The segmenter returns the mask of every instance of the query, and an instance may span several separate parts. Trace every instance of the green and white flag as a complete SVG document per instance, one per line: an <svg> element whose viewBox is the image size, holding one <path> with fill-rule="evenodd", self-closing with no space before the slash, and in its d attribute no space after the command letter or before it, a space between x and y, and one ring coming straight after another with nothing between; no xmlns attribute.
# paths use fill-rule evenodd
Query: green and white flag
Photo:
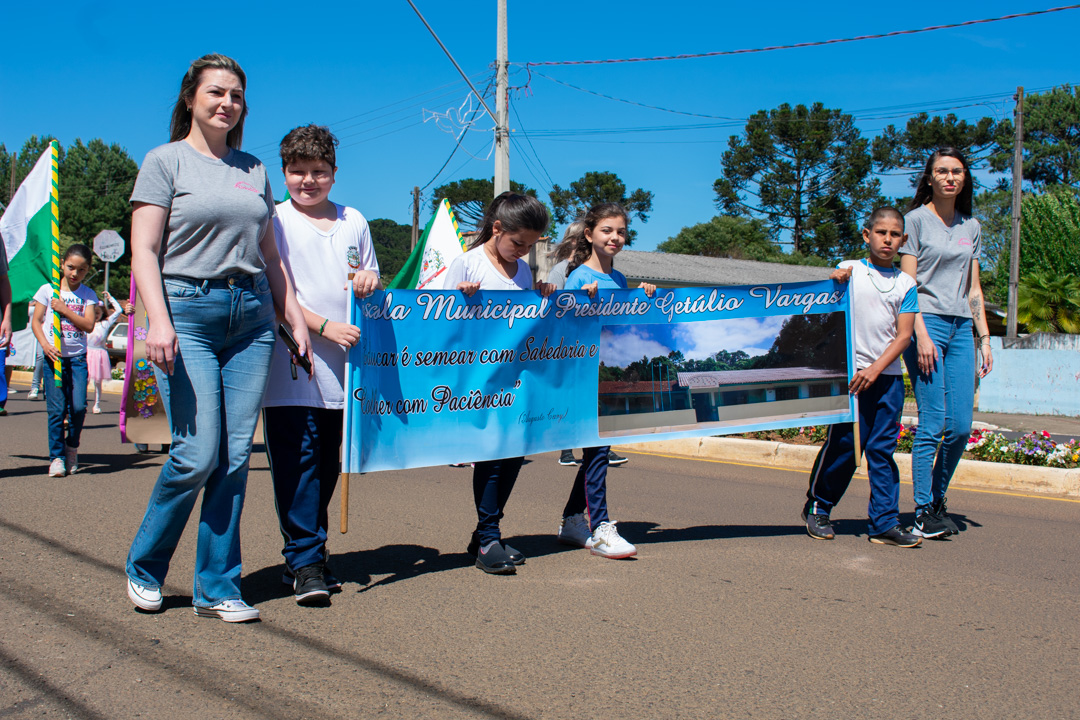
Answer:
<svg viewBox="0 0 1080 720"><path fill-rule="evenodd" d="M28 303L39 288L50 281L49 271L52 258L53 230L53 216L51 208L51 194L54 180L50 149L46 149L11 199L0 221L0 230L9 263L9 278L12 289L13 308L12 313L13 329L20 330L26 326Z"/></svg>
<svg viewBox="0 0 1080 720"><path fill-rule="evenodd" d="M424 231L422 236L401 270L393 280L387 285L387 289L446 289L443 284L447 268L454 259L465 252L465 246L455 217L448 201L443 199Z"/></svg>

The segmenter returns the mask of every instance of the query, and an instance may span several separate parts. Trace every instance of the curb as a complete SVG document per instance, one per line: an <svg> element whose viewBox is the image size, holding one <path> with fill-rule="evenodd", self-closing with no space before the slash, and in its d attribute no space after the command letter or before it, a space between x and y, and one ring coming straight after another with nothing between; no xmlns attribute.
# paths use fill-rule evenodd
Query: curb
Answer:
<svg viewBox="0 0 1080 720"><path fill-rule="evenodd" d="M102 387L103 393L115 394L120 395L123 389L123 380L108 380L103 382ZM28 385L32 382L33 373L29 371L21 371L17 370L12 373L12 382L18 382L22 384ZM88 382L88 392L93 392L93 382Z"/></svg>
<svg viewBox="0 0 1080 720"><path fill-rule="evenodd" d="M705 437L619 445L619 450L633 450L731 462L738 462L790 469L811 470L820 447L812 445L792 445L778 442L737 438ZM961 459L949 487L1064 495L1068 497L1080 497L1080 469L1049 468ZM898 453L894 456L903 480L911 481L911 455ZM866 477L865 469L860 469L855 475Z"/></svg>

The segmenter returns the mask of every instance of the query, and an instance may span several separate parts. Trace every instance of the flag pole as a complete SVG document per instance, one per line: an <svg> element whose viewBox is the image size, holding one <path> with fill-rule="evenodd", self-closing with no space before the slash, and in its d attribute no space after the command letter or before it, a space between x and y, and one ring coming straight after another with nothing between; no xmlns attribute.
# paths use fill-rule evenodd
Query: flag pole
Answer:
<svg viewBox="0 0 1080 720"><path fill-rule="evenodd" d="M51 226L52 244L52 286L54 299L60 299L61 270L60 265L58 195L58 158L59 146L58 141L54 140L50 142L51 183L50 190L50 207L52 218ZM54 363L54 379L55 387L60 388L62 384L62 367L60 353L62 346L61 340L62 336L60 313L53 311L53 338L57 352L57 357Z"/></svg>

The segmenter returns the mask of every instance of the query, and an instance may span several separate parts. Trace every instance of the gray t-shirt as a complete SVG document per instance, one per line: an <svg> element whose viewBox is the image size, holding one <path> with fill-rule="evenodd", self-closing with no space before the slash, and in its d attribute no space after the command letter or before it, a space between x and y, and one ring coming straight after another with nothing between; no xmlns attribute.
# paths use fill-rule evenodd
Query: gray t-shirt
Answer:
<svg viewBox="0 0 1080 720"><path fill-rule="evenodd" d="M546 282L555 285L556 290L562 290L566 283L569 260L563 260L552 267L547 276Z"/></svg>
<svg viewBox="0 0 1080 720"><path fill-rule="evenodd" d="M223 159L210 158L200 153L184 140L157 147L148 153L140 169L131 198L131 202L142 202L165 208L168 213L160 254L162 275L209 279L219 279L236 273L259 274L265 270L265 262L259 246L274 213L274 201L265 166L254 156L234 149Z"/></svg>
<svg viewBox="0 0 1080 720"><path fill-rule="evenodd" d="M909 239L898 253L915 256L917 263L916 278L920 311L925 313L972 318L972 312L968 302L973 261L981 257L981 228L977 219L956 212L952 225L947 227L929 207L923 206L915 209L905 215L905 230Z"/></svg>

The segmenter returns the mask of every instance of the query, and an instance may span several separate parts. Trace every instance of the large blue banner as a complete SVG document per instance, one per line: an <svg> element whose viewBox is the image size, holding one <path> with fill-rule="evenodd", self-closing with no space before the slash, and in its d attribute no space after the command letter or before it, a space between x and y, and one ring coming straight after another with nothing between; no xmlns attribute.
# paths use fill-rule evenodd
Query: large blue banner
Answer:
<svg viewBox="0 0 1080 720"><path fill-rule="evenodd" d="M847 287L825 280L821 282L717 288L661 289L650 299L640 290L599 291L593 300L580 290L543 298L535 292L478 292L470 298L458 292L393 290L352 302L352 321L361 328L361 342L349 352L343 472L351 473L470 462L574 448L852 421L854 407L846 386L855 366Z"/></svg>

